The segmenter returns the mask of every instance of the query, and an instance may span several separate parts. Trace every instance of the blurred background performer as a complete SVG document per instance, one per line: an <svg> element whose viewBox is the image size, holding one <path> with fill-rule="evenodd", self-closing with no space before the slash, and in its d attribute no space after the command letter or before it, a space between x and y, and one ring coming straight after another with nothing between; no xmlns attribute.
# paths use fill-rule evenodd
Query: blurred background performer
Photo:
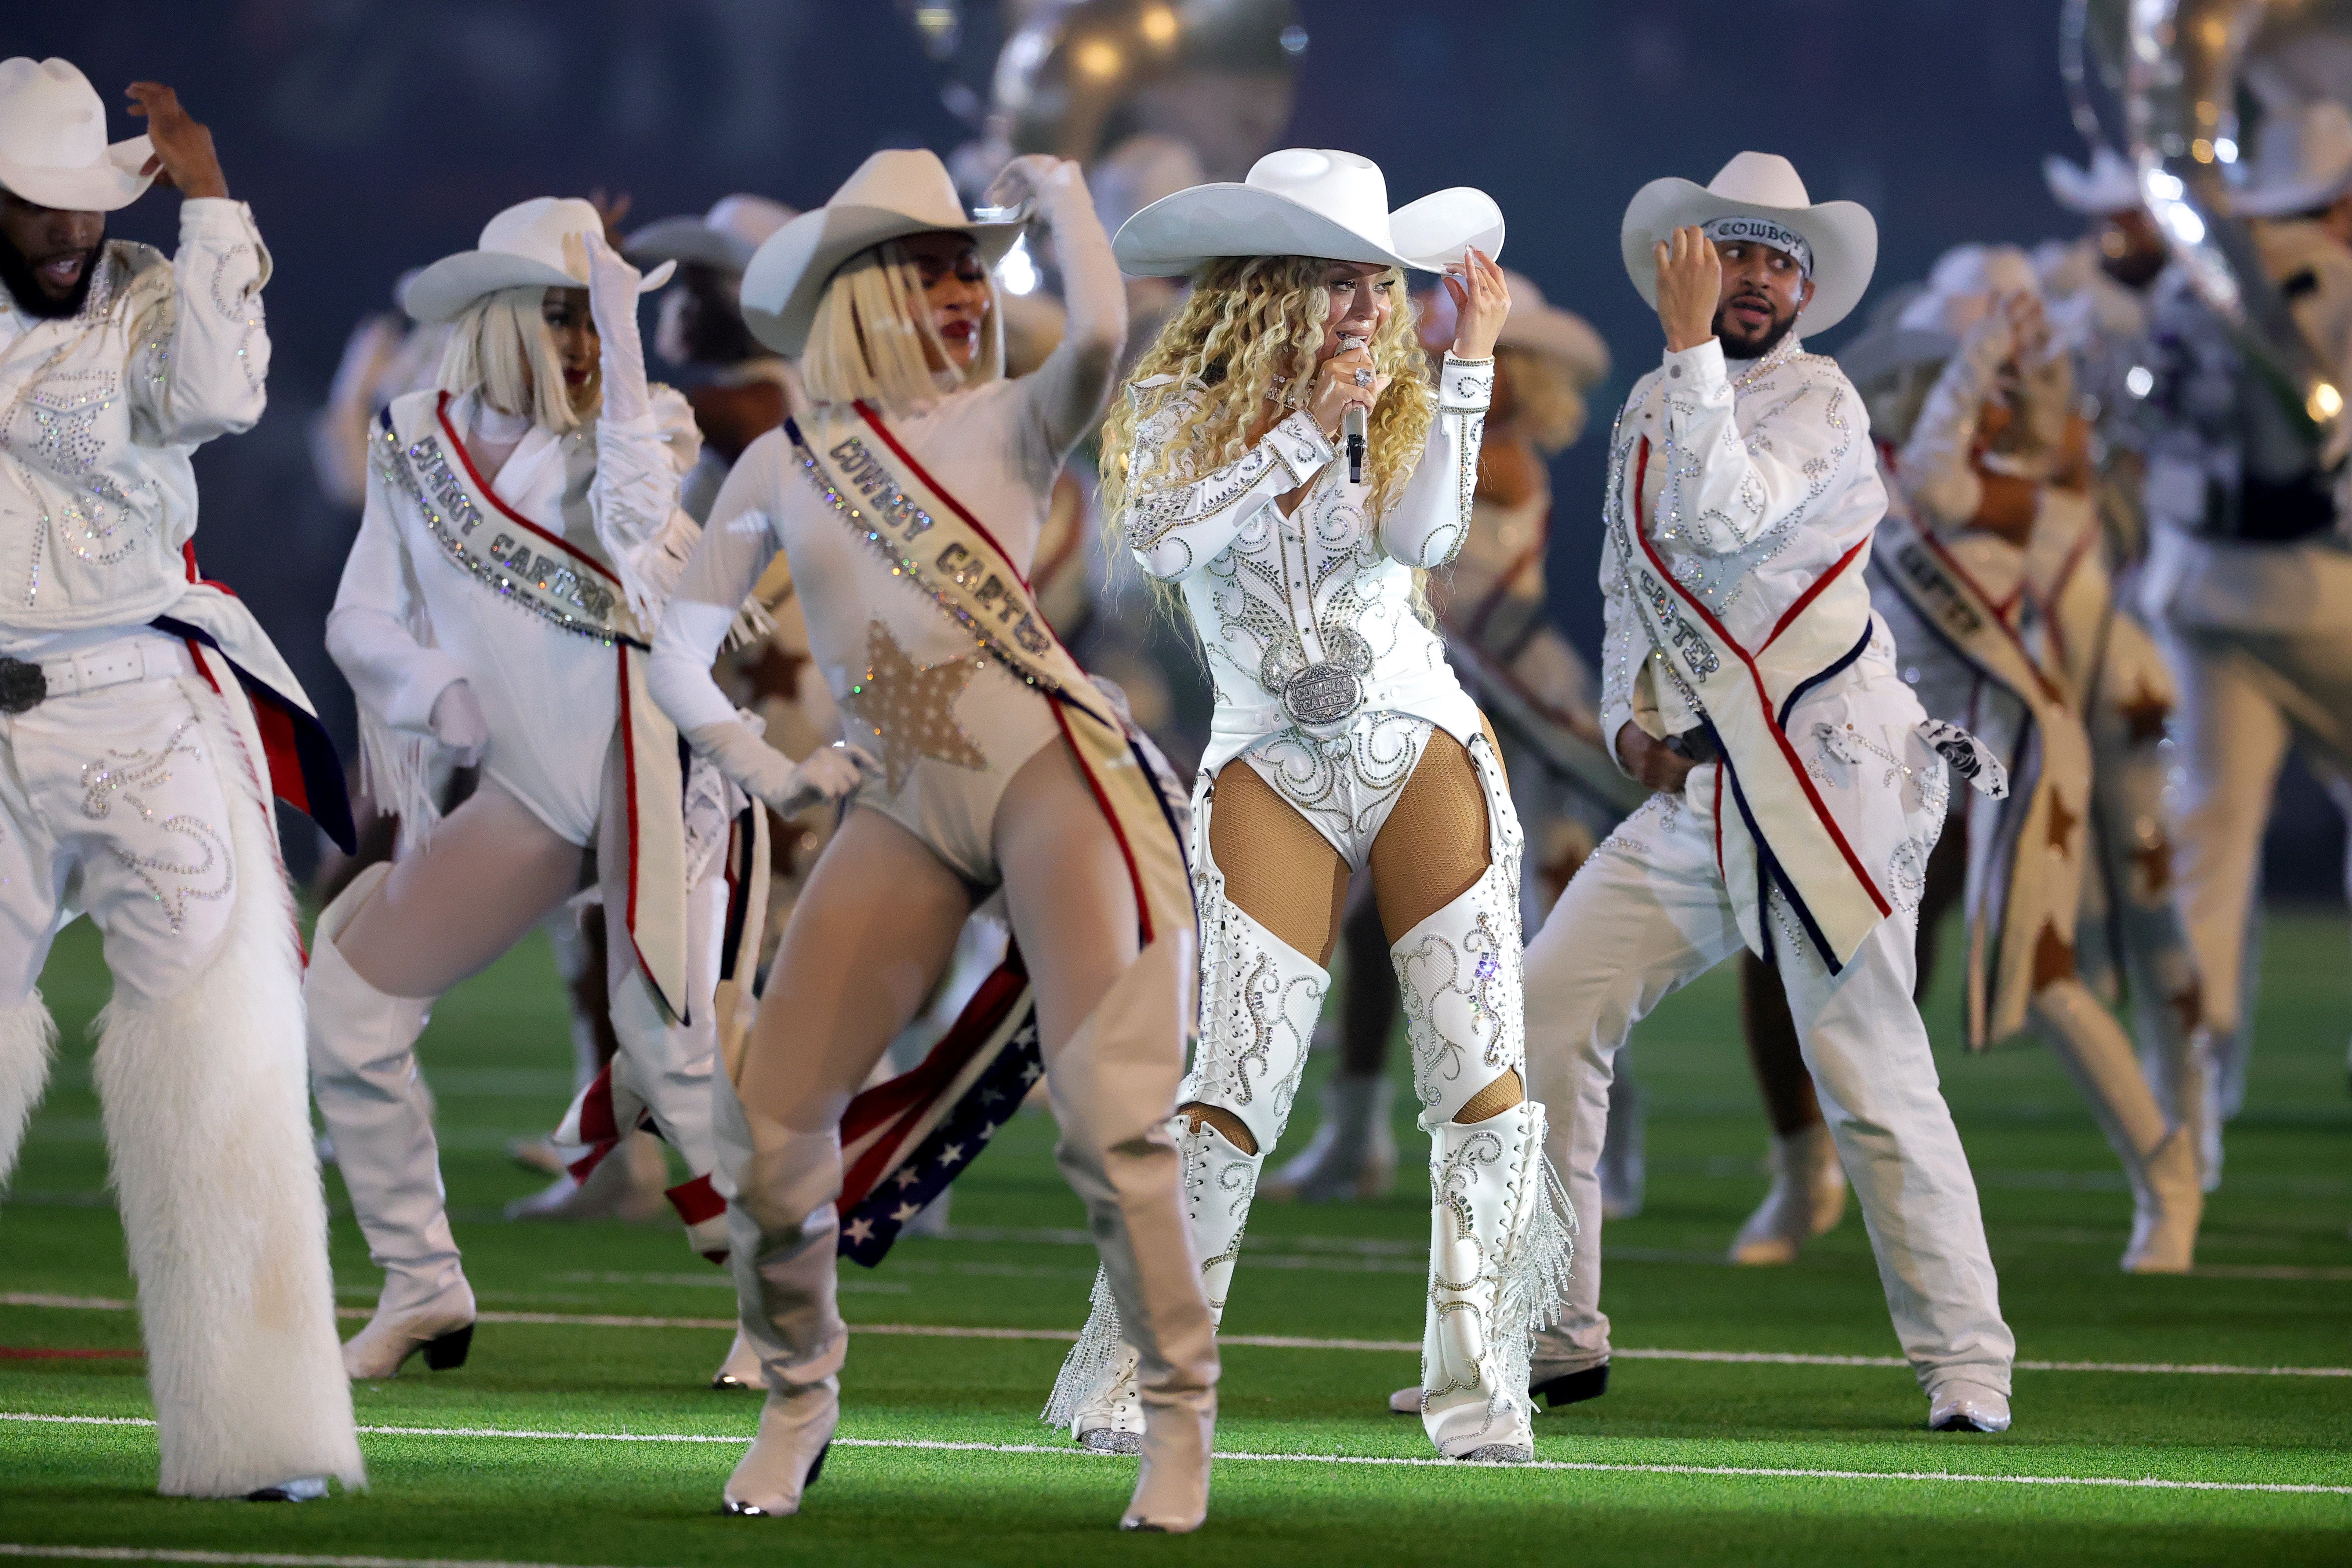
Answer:
<svg viewBox="0 0 2352 1568"><path fill-rule="evenodd" d="M1213 1311L1223 1312L1259 1171L1282 1132L1306 1062L1350 870L1370 869L1405 1010L1436 1205L1423 1356L1424 1430L1444 1458L1519 1463L1533 1458L1524 1359L1533 1326L1548 1319L1567 1267L1567 1237L1541 1149L1545 1112L1522 1091L1518 993L1519 832L1494 742L1423 619L1423 571L1453 559L1466 536L1495 342L1511 305L1501 272L1478 247L1500 245L1503 217L1485 193L1455 186L1391 213L1379 167L1348 152L1288 148L1258 160L1245 183L1202 185L1156 202L1121 227L1116 249L1127 272L1192 277L1192 292L1138 363L1103 435L1104 523L1184 605L1221 697L1193 796L1192 862L1203 919L1202 1034L1174 1125L1186 1157L1192 1236ZM1117 1450L1135 1440L1134 1354L1115 1354L1120 1322L1100 1293L1045 1413L1087 1447ZM1462 320L1433 386L1402 284L1406 269L1445 273Z"/></svg>
<svg viewBox="0 0 2352 1568"><path fill-rule="evenodd" d="M2001 1320L1975 1189L1912 996L1919 879L1944 818L1948 754L1984 787L1999 787L1969 736L1928 722L1895 668L1895 651L1859 572L1886 506L1861 402L1832 360L1803 353L1794 327L1830 328L1858 303L1875 263L1875 222L1855 203L1813 204L1785 158L1743 152L1707 185L1657 180L1638 192L1622 223L1623 262L1665 330L1664 362L1633 389L1612 446L1601 580L1606 599L1601 723L1623 768L1659 792L1590 858L1527 952L1532 1088L1562 1109L1551 1152L1586 1222L1567 1316L1538 1340L1535 1386L1559 1404L1606 1389L1610 1321L1601 1313L1597 1175L1613 1060L1634 1024L1669 993L1745 946L1780 969L1838 1151L1863 1205L1897 1333L1929 1402L1928 1425L1938 1430L2004 1430L2015 1342Z"/></svg>
<svg viewBox="0 0 2352 1568"><path fill-rule="evenodd" d="M435 1367L463 1363L476 1311L446 1214L431 1116L415 1069L415 1044L439 994L496 958L577 890L591 844L616 923L606 976L619 1054L567 1120L566 1140L604 1151L647 1118L685 1159L690 1176L668 1194L698 1251L724 1253L723 1203L711 1188L710 1077L718 1042L712 994L725 966L729 918L730 847L754 826L714 770L678 766L676 735L641 691L651 626L698 530L677 501L698 443L685 399L646 380L635 321L642 277L605 244L602 216L588 202L541 197L508 208L485 226L478 247L438 261L411 281L404 303L417 320L455 323L437 388L398 398L377 418L366 511L328 626L329 648L360 696L367 775L404 825L402 858L364 870L320 915L307 988L314 1089L373 1260L386 1271L374 1318L343 1350L353 1378L387 1378L420 1349ZM483 767L481 787L443 819L429 786L438 752Z"/></svg>
<svg viewBox="0 0 2352 1568"><path fill-rule="evenodd" d="M2105 706L2118 770L2138 759L2158 772L2157 788L2129 805L2163 814L2156 748L2134 760L2118 704L2141 700L2154 711L2157 740L2169 688L2152 648L2114 622L2092 484L2087 424L2076 411L2068 347L2051 333L2030 259L2014 247L1962 247L1940 259L1925 291L1903 309L1898 326L1939 341L1937 362L1908 368L1911 396L1878 431L1893 498L1871 567L1874 598L1901 647L1903 674L1931 717L1974 729L2011 772L2012 792L2001 801L1971 793L1965 815L1968 967L1966 1039L1983 1050L2029 1028L2061 1058L2124 1166L2134 1197L2134 1228L2122 1265L2129 1272L2183 1272L2190 1266L2201 1205L2194 1125L2176 1125L2158 1103L2126 1032L2079 974L2075 959L2085 882L2099 874L2093 713ZM2172 923L2171 975L2137 974L2170 1004L2144 1010L2158 1030L2147 1048L2180 1100L2201 1107L2208 1076L2195 969ZM2149 921L2162 927L2170 910L2164 876L2142 879ZM1927 921L1949 909L1949 882L1921 870ZM2163 815L2147 823L2161 853ZM1933 940L1922 943L1924 973L1933 963Z"/></svg>
<svg viewBox="0 0 2352 1568"><path fill-rule="evenodd" d="M765 342L801 358L810 409L748 451L729 480L660 635L656 688L690 744L757 797L782 806L852 758L872 772L802 893L719 1110L741 1324L762 1352L767 1394L756 1439L725 1487L730 1514L793 1514L835 1433L847 1334L835 1297L844 1110L944 971L977 897L1001 887L1021 960L1003 973L1034 1001L1034 1035L1062 1134L1055 1158L1087 1207L1108 1281L1143 1358L1143 1461L1124 1528L1190 1531L1205 1517L1218 1363L1183 1225L1180 1160L1168 1131L1192 996L1195 929L1181 856L1151 754L1043 626L1024 583L1056 471L1103 405L1126 328L1115 268L1076 165L1040 156L1010 166L997 193L1013 216L978 224L965 215L943 164L926 151L874 153L823 209L803 215L764 245L745 279L747 315ZM835 750L797 767L767 745L710 681L710 662L745 592L781 544L805 595L817 665L873 757ZM1070 291L1069 331L1035 374L1010 381L990 272L1034 212L1056 237Z"/></svg>
<svg viewBox="0 0 2352 1568"><path fill-rule="evenodd" d="M1484 426L1470 532L1459 555L1430 584L1454 667L1495 727L1526 844L1520 880L1522 929L1533 929L1599 838L1647 794L1619 773L1601 744L1589 668L1550 619L1544 585L1552 504L1548 460L1577 440L1587 422L1586 394L1608 374L1607 346L1583 320L1546 301L1533 279L1506 268L1513 307L1496 342L1494 392ZM1360 878L1344 927L1338 1045L1341 1060L1322 1090L1323 1118L1304 1150L1261 1184L1266 1196L1313 1200L1383 1195L1393 1181L1398 1156L1388 1116L1392 1086L1385 1067L1398 1011L1377 904ZM1639 1210L1641 1184L1639 1092L1623 1063L1612 1088L1612 1146L1603 1169L1603 1200L1615 1218ZM1458 324L1450 294L1437 288L1414 294L1419 339L1435 362L1450 348Z"/></svg>
<svg viewBox="0 0 2352 1568"><path fill-rule="evenodd" d="M2246 298L2279 301L2279 311L2233 325L2197 295L2190 268L2176 268L2158 282L2151 311L2158 351L2148 404L2160 426L2150 443L2144 491L2150 550L2139 585L2144 611L2180 684L2179 749L2186 773L2176 875L2214 1027L2221 1113L2227 1119L2242 1104L2252 1008L2252 931L2259 890L2261 847L2281 765L2295 747L2352 818L2352 516L2346 510L2352 430L2341 409L2352 384L2352 121L2340 100L2276 104L2257 130L2248 183L2225 197L2239 216L2207 210L2208 224L2248 224L2261 272L2234 279ZM2332 38L2352 32L2352 19L2335 7ZM2202 205L2216 198L2190 184L2188 199Z"/></svg>
<svg viewBox="0 0 2352 1568"><path fill-rule="evenodd" d="M36 987L59 927L83 913L100 930L114 996L100 1016L95 1081L140 1314L166 1495L299 1499L323 1495L328 1476L363 1484L348 1387L339 1374L323 1195L305 1104L297 934L265 782L351 844L340 774L306 697L250 611L195 571L195 448L261 417L270 349L259 295L271 264L247 206L232 199L208 132L159 83L128 89L149 133L109 146L104 101L70 62L0 61L0 518L9 597L0 622L0 1177L5 1184L47 1074L56 1029ZM177 255L106 237L108 214L131 205L153 182L182 193ZM315 765L289 778L266 731Z"/></svg>

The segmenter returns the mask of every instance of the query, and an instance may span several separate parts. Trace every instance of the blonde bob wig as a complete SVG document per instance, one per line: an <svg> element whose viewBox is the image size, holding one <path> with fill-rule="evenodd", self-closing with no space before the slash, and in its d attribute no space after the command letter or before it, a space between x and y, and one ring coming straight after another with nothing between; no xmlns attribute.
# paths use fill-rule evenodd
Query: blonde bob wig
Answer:
<svg viewBox="0 0 2352 1568"><path fill-rule="evenodd" d="M982 325L982 351L969 368L958 372L932 321L919 266L904 245L893 240L857 253L835 270L816 307L801 362L802 381L813 402L875 401L887 413L899 416L961 388L1002 378L1005 359L1003 318L992 278L987 281L988 307Z"/></svg>
<svg viewBox="0 0 2352 1568"><path fill-rule="evenodd" d="M496 290L476 300L457 318L436 378L440 389L457 396L478 389L486 405L509 415L522 416L557 434L567 434L593 421L601 404L601 387L593 377L577 402L569 393L553 335L542 314L548 288L533 285Z"/></svg>

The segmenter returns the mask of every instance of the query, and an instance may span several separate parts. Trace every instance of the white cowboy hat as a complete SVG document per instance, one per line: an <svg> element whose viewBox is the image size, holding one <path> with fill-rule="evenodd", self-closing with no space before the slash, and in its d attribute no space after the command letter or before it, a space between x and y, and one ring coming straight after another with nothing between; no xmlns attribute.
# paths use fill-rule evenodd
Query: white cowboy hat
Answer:
<svg viewBox="0 0 2352 1568"><path fill-rule="evenodd" d="M1375 163L1359 155L1336 150L1292 148L1270 153L1253 164L1244 182L1200 184L1152 202L1120 226L1113 243L1121 269L1139 278L1187 274L1209 260L1227 257L1297 256L1438 272L1459 261L1469 246L1498 257L1506 236L1503 216L1491 196L1472 187L1444 188L1391 212L1384 178Z"/></svg>
<svg viewBox="0 0 2352 1568"><path fill-rule="evenodd" d="M408 283L400 299L408 314L421 322L451 322L482 296L505 289L534 286L568 289L587 287L587 278L570 269L564 241L569 235L603 235L604 221L593 204L578 198L538 197L512 205L495 216L482 229L478 248L447 256L420 270ZM642 277L640 293L658 289L669 279L676 264L666 262Z"/></svg>
<svg viewBox="0 0 2352 1568"><path fill-rule="evenodd" d="M761 243L799 215L795 209L758 195L736 194L722 198L704 216L672 216L646 225L626 237L624 252L635 262L675 261L682 265L698 265L740 276Z"/></svg>
<svg viewBox="0 0 2352 1568"><path fill-rule="evenodd" d="M2304 213L2326 205L2352 187L2352 114L2334 100L2322 100L2307 105L2297 114L2274 118L2262 131L2245 184L2233 195L2235 212L2254 217L2276 217Z"/></svg>
<svg viewBox="0 0 2352 1568"><path fill-rule="evenodd" d="M1024 231L1021 222L976 222L963 209L945 164L929 150L884 150L869 156L824 205L795 217L761 244L745 271L741 297L744 318L756 338L781 353L796 356L803 348L825 287L844 262L876 246L920 232L950 231L971 235L985 265L992 269Z"/></svg>
<svg viewBox="0 0 2352 1568"><path fill-rule="evenodd" d="M2042 166L2046 184L2053 201L2065 209L2088 216L2103 216L2140 208L2144 204L2136 168L2111 148L2103 144L2095 146L2086 167L2054 153L2045 156Z"/></svg>
<svg viewBox="0 0 2352 1568"><path fill-rule="evenodd" d="M1656 269L1653 246L1669 239L1676 227L1744 217L1766 221L1757 238L1769 245L1773 229L1796 236L1811 252L1814 293L1798 323L1808 333L1827 331L1853 310L1867 289L1876 259L1877 232L1872 214L1857 204L1843 200L1813 205L1792 163L1779 155L1743 152L1731 159L1705 188L1679 177L1654 180L1637 192L1627 209L1621 232L1621 247L1628 275L1643 299L1655 307Z"/></svg>
<svg viewBox="0 0 2352 1568"><path fill-rule="evenodd" d="M153 153L145 134L109 145L105 105L80 70L61 58L39 61L18 56L0 62L0 186L37 205L68 211L114 211L128 205L147 190L154 176L139 172Z"/></svg>
<svg viewBox="0 0 2352 1568"><path fill-rule="evenodd" d="M1505 273L1512 306L1497 338L1497 346L1521 349L1563 361L1578 382L1590 387L1606 376L1612 361L1609 350L1596 331L1580 316L1549 303L1533 279L1507 268Z"/></svg>
<svg viewBox="0 0 2352 1568"><path fill-rule="evenodd" d="M1957 337L1987 313L1996 297L2013 294L2042 295L2042 276L2026 252L2017 246L1965 243L1945 251L1931 269L1927 284L1901 310L1896 324L1905 331L1937 332Z"/></svg>

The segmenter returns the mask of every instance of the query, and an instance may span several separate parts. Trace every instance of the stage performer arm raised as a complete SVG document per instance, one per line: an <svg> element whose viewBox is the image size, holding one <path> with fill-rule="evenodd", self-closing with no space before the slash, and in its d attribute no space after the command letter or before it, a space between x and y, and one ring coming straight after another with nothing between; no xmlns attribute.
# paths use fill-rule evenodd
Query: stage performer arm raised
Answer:
<svg viewBox="0 0 2352 1568"><path fill-rule="evenodd" d="M990 201L1009 206L1033 196L1051 238L1063 277L1067 316L1062 339L1040 367L1023 382L1028 432L1036 472L1048 480L1072 448L1101 416L1127 337L1128 321L1124 283L1077 163L1034 153L1013 161L991 189Z"/></svg>
<svg viewBox="0 0 2352 1568"><path fill-rule="evenodd" d="M1200 478L1190 478L1183 454L1167 452L1164 443L1181 427L1177 402L1198 394L1173 394L1162 384L1131 385L1129 393L1146 405L1129 454L1130 489L1120 526L1136 561L1155 578L1172 582L1205 566L1231 545L1253 515L1277 497L1307 483L1335 455L1333 443L1306 409L1292 410L1238 458ZM1150 408L1163 397L1171 398L1170 405Z"/></svg>
<svg viewBox="0 0 2352 1568"><path fill-rule="evenodd" d="M166 287L144 274L132 286L133 373L125 378L137 441L153 446L191 446L252 428L264 411L270 349L260 293L271 272L271 261L245 204L230 199L206 128L190 118L168 86L142 82L131 88L135 113L146 119L163 181L182 190L180 238Z"/></svg>
<svg viewBox="0 0 2352 1568"><path fill-rule="evenodd" d="M2008 314L1996 309L1970 327L1928 393L1912 431L1896 458L1895 478L1918 521L1939 532L1977 523L1988 499L1984 479L1972 461L1984 405L1993 395L2000 369L2014 352L2014 334Z"/></svg>
<svg viewBox="0 0 2352 1568"><path fill-rule="evenodd" d="M1474 247L1442 279L1455 311L1456 336L1439 370L1436 405L1423 452L1395 506L1379 520L1382 549L1393 559L1420 569L1442 566L1455 558L1469 534L1486 413L1494 389L1494 348L1511 305L1507 284L1498 265Z"/></svg>
<svg viewBox="0 0 2352 1568"><path fill-rule="evenodd" d="M849 795L878 763L859 748L839 745L821 750L797 764L765 742L760 722L737 710L712 679L711 668L730 626L780 544L761 501L777 495L785 479L785 441L781 432L770 432L754 442L736 463L667 603L647 668L647 689L692 747L736 784L784 816Z"/></svg>
<svg viewBox="0 0 2352 1568"><path fill-rule="evenodd" d="M643 623L656 623L698 535L698 527L679 504L681 480L699 455L700 439L689 404L674 389L648 384L636 321L640 275L599 236L567 236L567 249L579 247L589 284L591 309L600 341L601 407L595 426L597 461L590 504L597 537L622 582L632 608Z"/></svg>

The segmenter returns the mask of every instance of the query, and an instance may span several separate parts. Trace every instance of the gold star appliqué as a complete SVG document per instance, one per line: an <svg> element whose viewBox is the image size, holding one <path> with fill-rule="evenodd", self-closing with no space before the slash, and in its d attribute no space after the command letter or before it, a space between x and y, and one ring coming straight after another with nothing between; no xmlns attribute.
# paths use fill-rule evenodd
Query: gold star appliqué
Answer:
<svg viewBox="0 0 2352 1568"><path fill-rule="evenodd" d="M886 625L877 618L868 624L868 667L863 678L851 685L843 704L880 745L889 794L899 794L920 756L953 765L979 770L988 767L986 756L955 721L952 705L979 669L980 655L926 667L914 663Z"/></svg>

